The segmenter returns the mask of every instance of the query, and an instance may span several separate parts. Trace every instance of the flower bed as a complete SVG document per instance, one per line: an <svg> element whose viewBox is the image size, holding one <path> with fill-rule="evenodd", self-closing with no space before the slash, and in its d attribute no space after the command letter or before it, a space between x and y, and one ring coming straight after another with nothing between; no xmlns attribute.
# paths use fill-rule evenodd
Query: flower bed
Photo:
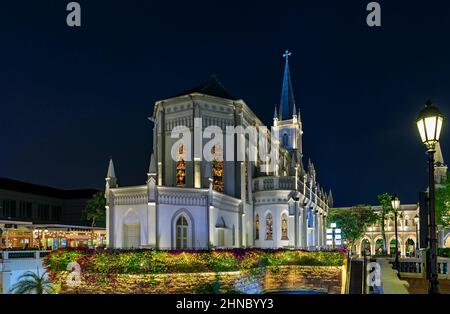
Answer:
<svg viewBox="0 0 450 314"><path fill-rule="evenodd" d="M66 249L54 251L44 258L44 265L49 272L66 271L69 262L78 262L83 272L98 273L145 274L212 272L221 272L247 270L259 267L274 266L287 266L291 265L304 266L342 266L346 255L344 251L320 251L312 252L300 250L271 250L249 249L218 250L204 251L169 251L147 250L107 250L97 251L86 249Z"/></svg>

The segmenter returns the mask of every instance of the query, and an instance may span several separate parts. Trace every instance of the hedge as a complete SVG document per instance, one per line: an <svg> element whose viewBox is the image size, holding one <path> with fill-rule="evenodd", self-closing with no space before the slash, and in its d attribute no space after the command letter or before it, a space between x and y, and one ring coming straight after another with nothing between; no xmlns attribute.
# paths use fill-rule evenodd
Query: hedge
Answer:
<svg viewBox="0 0 450 314"><path fill-rule="evenodd" d="M445 257L450 257L450 248L438 248L438 256Z"/></svg>

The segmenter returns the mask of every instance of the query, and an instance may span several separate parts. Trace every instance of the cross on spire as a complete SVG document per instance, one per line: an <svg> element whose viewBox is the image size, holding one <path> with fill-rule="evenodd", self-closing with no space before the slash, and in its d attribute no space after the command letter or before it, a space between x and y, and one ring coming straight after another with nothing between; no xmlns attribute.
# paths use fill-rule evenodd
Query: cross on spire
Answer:
<svg viewBox="0 0 450 314"><path fill-rule="evenodd" d="M295 102L291 80L290 75L289 65L288 58L293 54L288 50L286 50L283 55L285 59L285 66L283 78L283 82L281 94L281 98L280 102L278 119L281 120L289 119L296 114L296 109Z"/></svg>

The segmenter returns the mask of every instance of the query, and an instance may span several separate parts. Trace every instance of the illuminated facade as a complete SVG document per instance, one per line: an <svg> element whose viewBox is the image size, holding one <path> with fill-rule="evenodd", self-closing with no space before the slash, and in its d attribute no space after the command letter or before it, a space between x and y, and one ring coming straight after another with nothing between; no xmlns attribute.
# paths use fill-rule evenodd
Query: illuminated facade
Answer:
<svg viewBox="0 0 450 314"><path fill-rule="evenodd" d="M262 170L260 161L252 161L248 154L254 154L247 148L245 152L245 160L224 158L229 152L229 146L219 144L209 145L210 139L200 138L200 148L211 152L212 158L209 162L199 155L194 143L198 138L191 138L194 149L178 144L178 139L171 136L176 127L187 127L192 134L210 127L217 127L223 131L224 137L222 143L226 143L227 127L265 126L245 102L230 95L216 78L202 85L171 98L156 102L150 119L153 123L153 147L146 184L119 188L112 160L109 166L106 183L108 243L112 247L154 247L166 249L204 248L211 247L316 248L325 246L325 228L328 209L332 202L331 192L326 193L316 181L316 170L310 160L306 170L303 166L302 138L303 130L299 112L296 108L290 77L288 58L290 54L285 53L286 60L280 104L274 115L273 126L280 142L279 155L272 170Z"/></svg>

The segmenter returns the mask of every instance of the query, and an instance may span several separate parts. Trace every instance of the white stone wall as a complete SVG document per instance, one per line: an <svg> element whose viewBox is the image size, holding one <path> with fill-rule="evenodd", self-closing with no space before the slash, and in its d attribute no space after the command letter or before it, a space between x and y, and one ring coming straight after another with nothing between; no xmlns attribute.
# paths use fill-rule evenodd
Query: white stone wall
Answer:
<svg viewBox="0 0 450 314"><path fill-rule="evenodd" d="M289 211L288 204L269 204L265 205L255 205L254 218L258 213L260 222L259 240L255 240L255 246L263 248L277 248L286 247L290 245L290 240L294 238L294 229L293 224L289 216ZM286 214L288 218L288 240L282 240L281 219L282 214ZM266 218L269 213L272 215L272 221L273 219L272 228L273 233L272 236L272 240L266 240Z"/></svg>
<svg viewBox="0 0 450 314"><path fill-rule="evenodd" d="M188 246L192 248L208 248L208 233L209 233L207 221L207 206L186 206L162 204L157 204L157 239L158 247L164 249L175 249L176 241L175 237L176 227L175 225L178 218L182 215L185 217L188 223Z"/></svg>

